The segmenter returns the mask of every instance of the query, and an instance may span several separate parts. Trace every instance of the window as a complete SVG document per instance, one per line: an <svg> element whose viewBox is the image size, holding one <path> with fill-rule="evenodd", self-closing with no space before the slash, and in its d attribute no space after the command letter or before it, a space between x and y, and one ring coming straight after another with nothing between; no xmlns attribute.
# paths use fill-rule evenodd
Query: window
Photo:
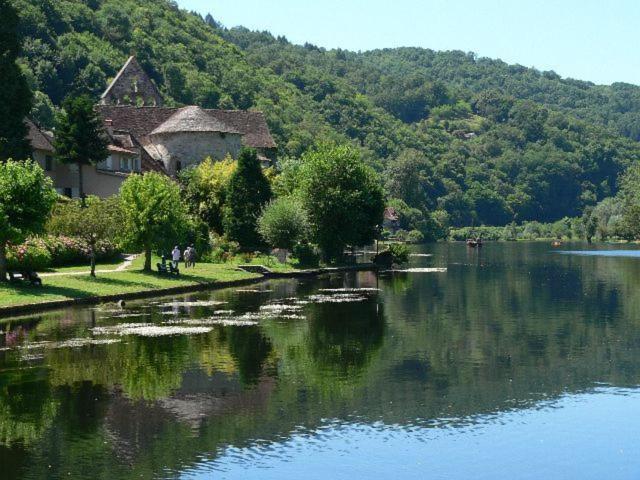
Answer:
<svg viewBox="0 0 640 480"><path fill-rule="evenodd" d="M72 188L66 187L63 192L64 192L64 196L69 197L67 198L72 198Z"/></svg>
<svg viewBox="0 0 640 480"><path fill-rule="evenodd" d="M131 158L124 158L124 156L121 160L121 170L127 172L129 172L133 170L133 159Z"/></svg>
<svg viewBox="0 0 640 480"><path fill-rule="evenodd" d="M109 155L106 159L98 164L98 168L104 170L113 170L113 159L111 155Z"/></svg>
<svg viewBox="0 0 640 480"><path fill-rule="evenodd" d="M49 172L53 170L53 157L49 155L48 154L45 158L45 171Z"/></svg>
<svg viewBox="0 0 640 480"><path fill-rule="evenodd" d="M141 170L141 160L140 158L136 158L134 159L135 167L135 171L140 172Z"/></svg>

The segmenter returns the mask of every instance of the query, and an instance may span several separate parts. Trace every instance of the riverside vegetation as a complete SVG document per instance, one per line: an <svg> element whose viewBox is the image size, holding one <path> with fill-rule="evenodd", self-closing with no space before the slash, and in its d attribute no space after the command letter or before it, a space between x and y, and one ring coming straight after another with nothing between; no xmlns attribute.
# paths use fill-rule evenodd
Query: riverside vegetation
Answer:
<svg viewBox="0 0 640 480"><path fill-rule="evenodd" d="M190 103L219 108L258 108L264 111L278 142L281 161L276 169L261 170L254 151L244 149L238 160L206 161L181 173L177 183L153 172L129 178L116 199L70 202L57 198L36 164L6 162L2 170L4 190L0 203L0 277L4 280L6 267L39 269L64 264L60 258L91 262L91 276L96 276L96 263L114 258L124 249L144 252L143 271L150 272L154 254L168 253L174 243L192 243L205 261L230 261L240 255L248 261L271 246L292 251L292 263L300 266L339 261L345 248L365 245L377 237L385 205L397 211L401 238L414 242L463 237L479 232L494 239L554 237L634 240L640 236L639 160L637 88L601 87L455 52L438 53L413 48L359 54L290 44L286 39L240 28L228 30L211 18L182 11L169 1L60 1L0 0L0 9L5 20L3 66L9 73L2 99L0 154L3 160L28 158L28 146L20 141L22 118L29 115L46 127L56 127L59 160L69 163L98 163L107 153L92 104L127 52L135 51L171 106ZM64 247L73 242L83 245L75 256ZM502 86L495 78L507 73L513 82ZM483 75L485 83L469 80Z"/></svg>
<svg viewBox="0 0 640 480"><path fill-rule="evenodd" d="M619 192L619 176L640 157L640 88L624 83L602 86L485 58L462 52L438 52L416 48L387 49L361 53L322 49L310 44L292 45L286 38L266 32L252 32L244 28L227 29L214 19L179 9L175 3L165 0L60 0L10 0L20 14L19 30L25 41L18 63L35 95L32 116L45 127L54 127L56 113L66 96L86 93L96 98L132 51L154 80L170 105L194 104L215 108L256 108L264 112L278 145L283 165L313 148L317 139L352 145L366 162L380 173L391 199L412 212L410 230L418 230L427 241L446 237L448 227L479 225L501 226L529 221L552 223L565 217L576 218Z"/></svg>

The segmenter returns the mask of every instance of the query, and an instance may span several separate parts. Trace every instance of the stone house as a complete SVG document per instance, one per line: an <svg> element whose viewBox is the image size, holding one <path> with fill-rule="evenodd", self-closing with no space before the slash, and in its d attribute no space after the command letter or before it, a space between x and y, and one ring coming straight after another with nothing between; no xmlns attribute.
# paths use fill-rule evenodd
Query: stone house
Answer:
<svg viewBox="0 0 640 480"><path fill-rule="evenodd" d="M108 197L118 192L121 184L127 176L133 173L142 171L140 148L126 148L119 139L110 136L111 143L108 147L110 155L105 161L95 166L83 166L84 191L86 195L93 195L101 197ZM43 131L31 121L26 120L29 130L28 135L33 151L33 157L51 178L58 193L75 199L79 196L78 179L78 166L65 164L56 160L53 144L53 135Z"/></svg>
<svg viewBox="0 0 640 480"><path fill-rule="evenodd" d="M264 167L272 165L275 160L276 147L263 114L256 111L204 109L197 106L174 108L165 107L162 97L158 89L134 57L130 57L103 94L96 108L103 120L110 142L108 159L95 166L83 166L84 194L106 197L116 194L124 180L129 174L150 171L158 171L174 177L182 168L199 163L209 156L218 161L228 156L236 159L243 146L255 148ZM56 161L52 143L53 135L43 131L27 119L30 140L34 151L34 157L52 179L59 193L72 197L78 197L78 177L77 166L62 164Z"/></svg>
<svg viewBox="0 0 640 480"><path fill-rule="evenodd" d="M97 110L112 128L130 133L143 148L143 154L172 177L182 168L199 163L209 156L219 161L229 155L235 159L243 146L255 148L263 165L268 166L275 162L276 145L271 135L264 116L261 112L234 110L221 110L205 109L195 106L189 106L181 108L124 106L113 106L99 105Z"/></svg>
<svg viewBox="0 0 640 480"><path fill-rule="evenodd" d="M219 160L229 155L235 159L243 146L255 148L264 167L270 165L275 161L276 147L263 114L255 111L206 109L196 106L187 106L180 108L165 108L162 97L154 83L146 74L134 57L130 57L103 95L97 109L108 126L129 133L144 150L143 155L172 177L181 169L199 163L208 157Z"/></svg>

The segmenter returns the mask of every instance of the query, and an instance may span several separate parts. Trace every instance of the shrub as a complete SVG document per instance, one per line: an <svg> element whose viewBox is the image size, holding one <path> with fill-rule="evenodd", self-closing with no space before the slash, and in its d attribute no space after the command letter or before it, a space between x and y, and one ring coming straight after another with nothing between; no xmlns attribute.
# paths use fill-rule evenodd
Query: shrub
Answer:
<svg viewBox="0 0 640 480"><path fill-rule="evenodd" d="M91 249L87 242L77 238L64 236L46 236L39 239L47 249L51 256L51 262L50 266L56 267L82 264L86 264L90 258ZM122 251L116 244L108 240L103 240L96 243L95 252L97 262L109 261L117 258L121 255Z"/></svg>
<svg viewBox="0 0 640 480"><path fill-rule="evenodd" d="M35 240L30 240L18 246L9 249L8 253L7 264L9 270L17 270L15 271L27 270L40 271L46 269L51 263L51 255L42 242Z"/></svg>
<svg viewBox="0 0 640 480"><path fill-rule="evenodd" d="M227 262L237 255L240 250L240 245L236 242L227 240L223 237L212 236L210 241L211 251L202 259L206 262L215 263Z"/></svg>
<svg viewBox="0 0 640 480"><path fill-rule="evenodd" d="M407 245L399 243L392 243L388 245L387 249L391 254L393 264L401 264L409 262L409 255L410 251Z"/></svg>
<svg viewBox="0 0 640 480"><path fill-rule="evenodd" d="M417 230L411 230L406 236L406 241L412 243L423 243L425 239L423 233Z"/></svg>
<svg viewBox="0 0 640 480"><path fill-rule="evenodd" d="M267 204L258 220L258 230L263 239L272 247L288 250L292 249L295 244L303 240L307 237L309 227L307 215L301 202L293 197L281 197Z"/></svg>
<svg viewBox="0 0 640 480"><path fill-rule="evenodd" d="M385 250L374 256L373 261L375 264L382 268L390 268L394 265L398 265L406 263L409 261L409 249L407 245L402 243L390 243Z"/></svg>
<svg viewBox="0 0 640 480"><path fill-rule="evenodd" d="M405 230L401 229L397 231L393 237L394 238L399 241L406 241L407 239L408 232Z"/></svg>
<svg viewBox="0 0 640 480"><path fill-rule="evenodd" d="M300 266L305 267L318 267L320 258L315 248L308 243L304 242L295 245L292 250L292 256L298 260Z"/></svg>
<svg viewBox="0 0 640 480"><path fill-rule="evenodd" d="M46 255L38 255L40 259L36 270L45 268L86 264L89 260L90 256L90 248L87 243L79 239L70 237L49 235L41 237L32 237L22 244L14 247L8 251L13 263L17 261L19 250L25 250L29 252L37 250L41 250L46 251ZM121 255L122 251L117 245L110 241L101 241L96 244L96 261L110 261L116 259ZM46 263L42 263L46 258ZM10 264L15 267L15 263Z"/></svg>

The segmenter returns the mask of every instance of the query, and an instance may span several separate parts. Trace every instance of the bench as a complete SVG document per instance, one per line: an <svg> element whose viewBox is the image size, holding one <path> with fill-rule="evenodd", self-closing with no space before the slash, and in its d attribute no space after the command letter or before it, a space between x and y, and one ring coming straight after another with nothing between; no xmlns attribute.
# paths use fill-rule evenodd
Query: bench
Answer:
<svg viewBox="0 0 640 480"><path fill-rule="evenodd" d="M14 282L23 281L28 282L35 286L42 286L42 280L35 271L24 271L20 272L8 271L8 274L10 282Z"/></svg>
<svg viewBox="0 0 640 480"><path fill-rule="evenodd" d="M157 263L157 267L158 271L161 275L168 275L170 274L178 276L179 274L179 268L175 267L174 267L172 263L166 264L161 263Z"/></svg>

